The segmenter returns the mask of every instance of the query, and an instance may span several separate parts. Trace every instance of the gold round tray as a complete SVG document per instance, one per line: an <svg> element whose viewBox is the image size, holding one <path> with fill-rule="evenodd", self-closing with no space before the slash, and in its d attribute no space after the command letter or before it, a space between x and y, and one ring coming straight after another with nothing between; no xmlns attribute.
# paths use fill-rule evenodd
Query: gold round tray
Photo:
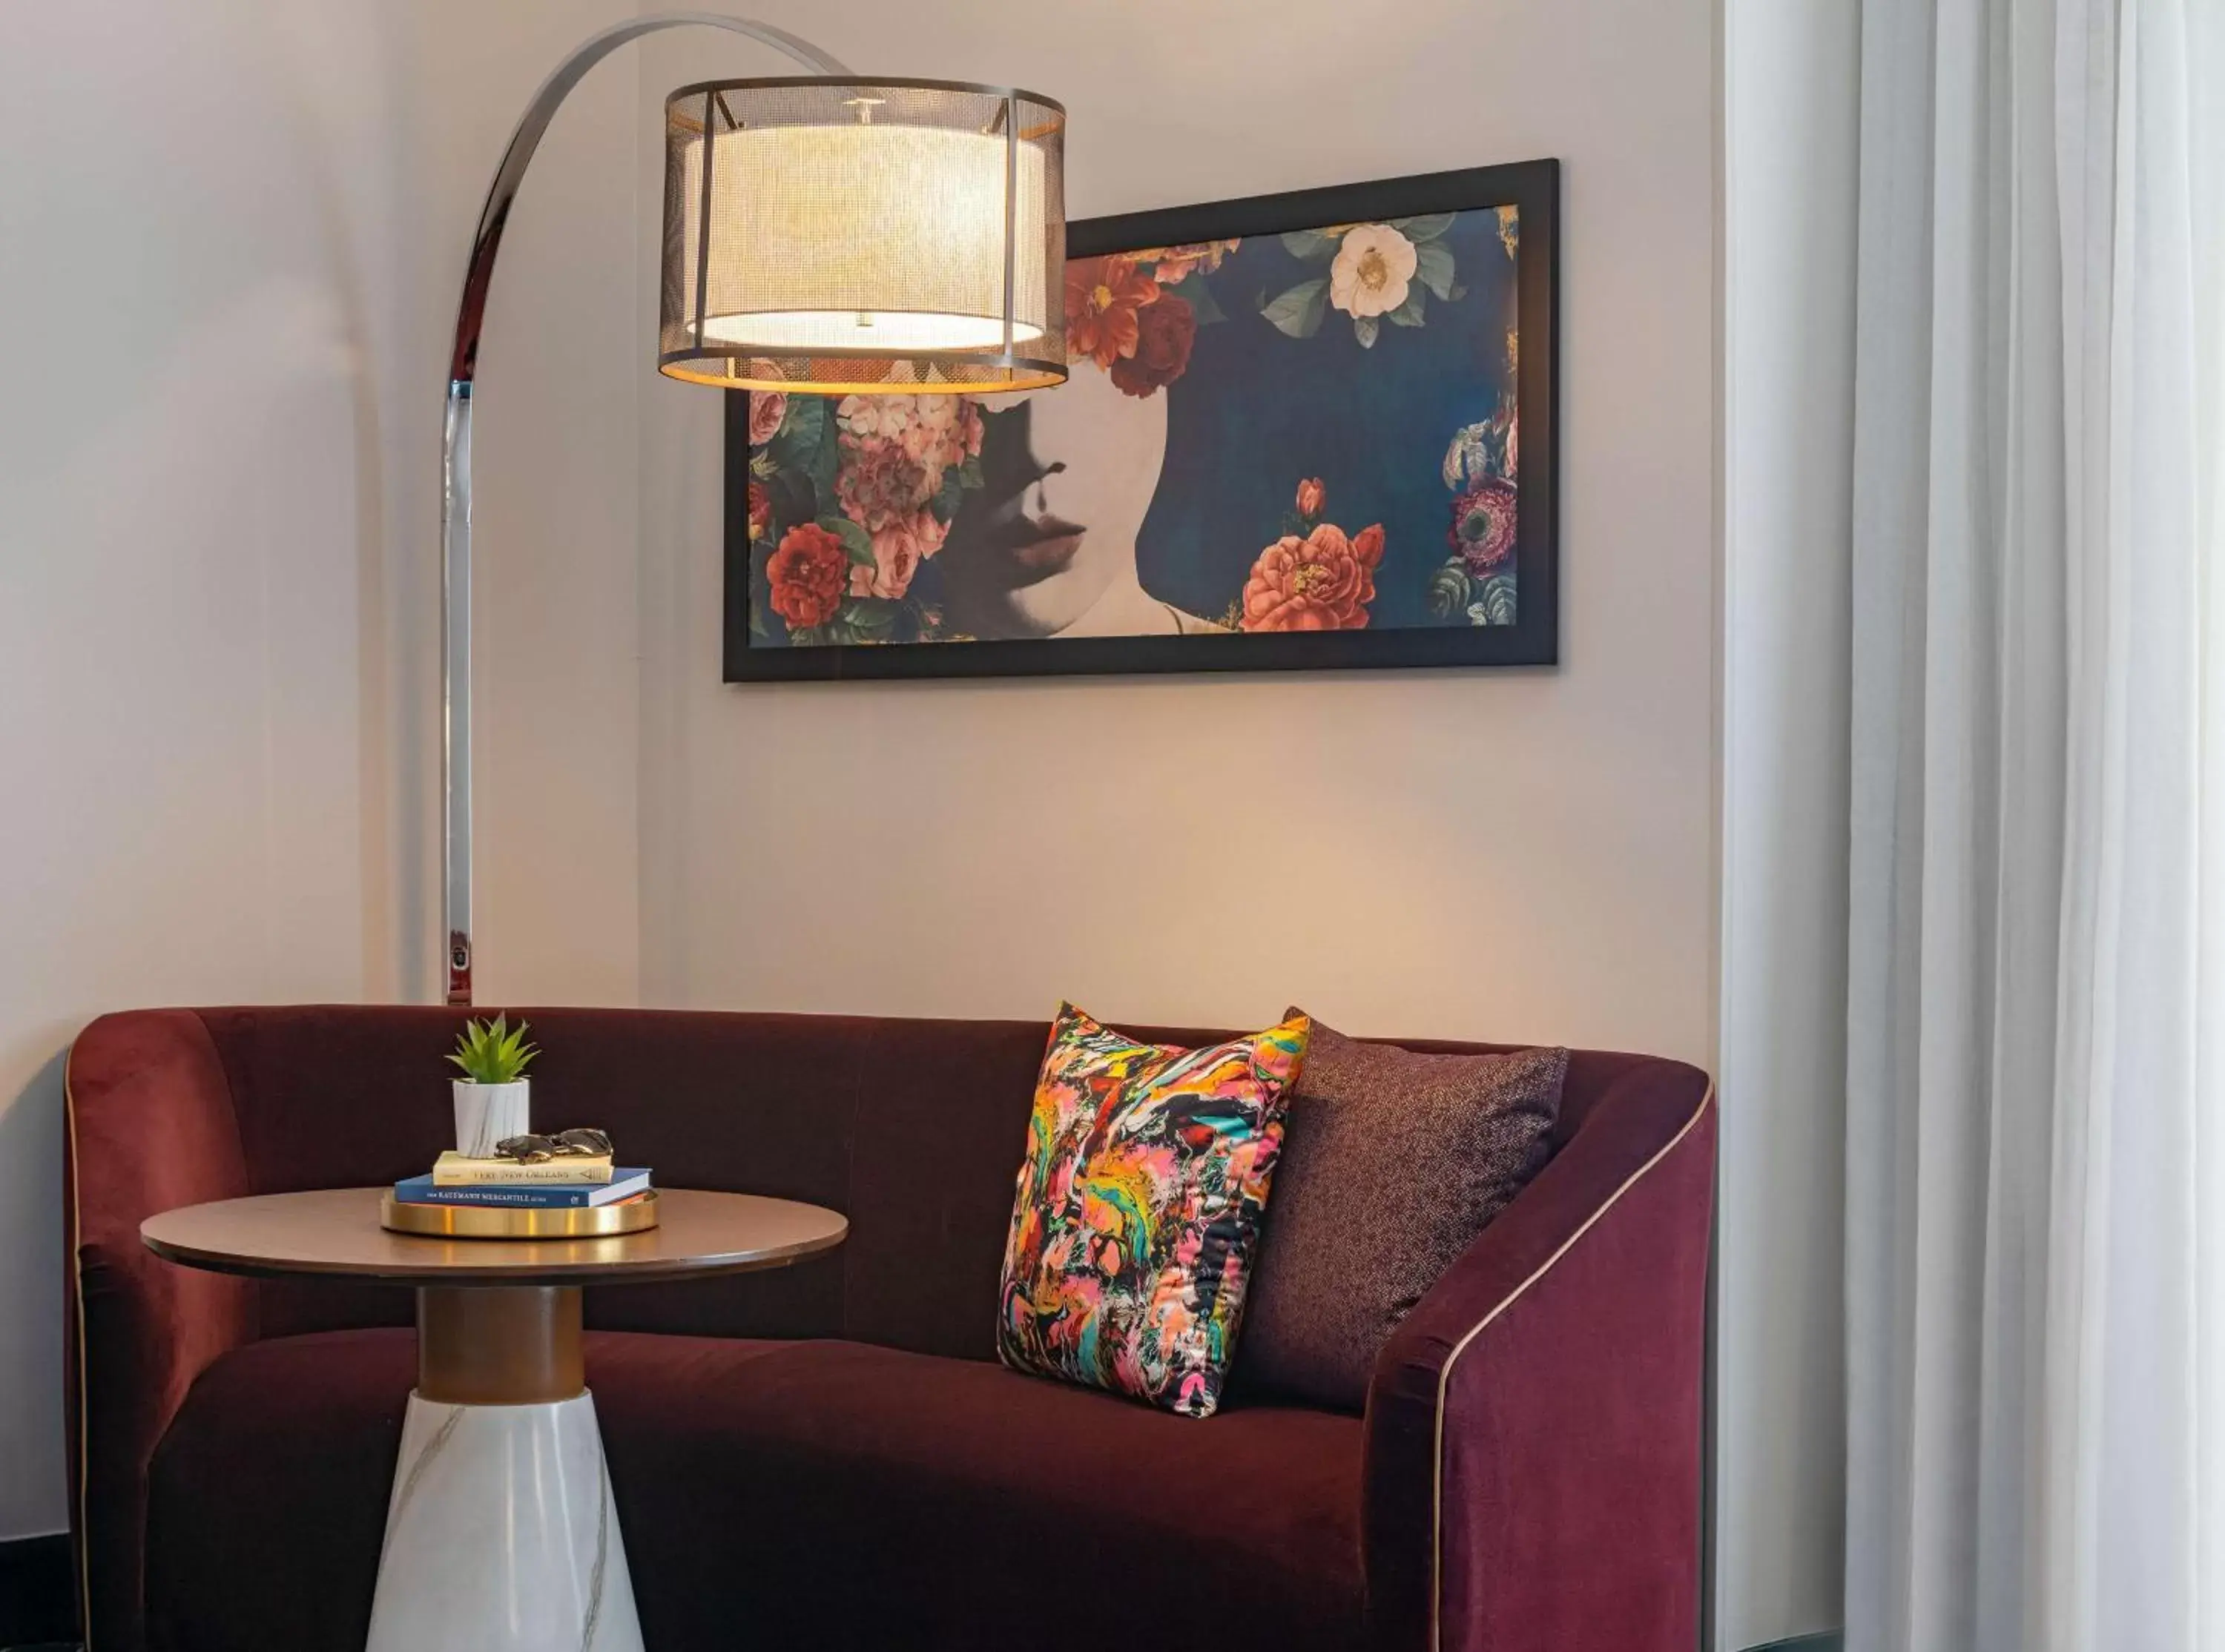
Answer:
<svg viewBox="0 0 2225 1652"><path fill-rule="evenodd" d="M381 1225L393 1231L443 1238L541 1240L601 1237L643 1231L658 1225L657 1193L652 1189L635 1199L598 1207L529 1207L400 1203L389 1192L381 1197Z"/></svg>

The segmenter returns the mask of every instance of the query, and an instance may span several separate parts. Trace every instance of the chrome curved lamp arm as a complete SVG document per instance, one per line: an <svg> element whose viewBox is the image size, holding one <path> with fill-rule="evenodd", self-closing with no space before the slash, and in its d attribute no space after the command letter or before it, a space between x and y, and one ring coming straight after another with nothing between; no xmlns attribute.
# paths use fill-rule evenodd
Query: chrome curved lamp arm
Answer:
<svg viewBox="0 0 2225 1652"><path fill-rule="evenodd" d="M451 352L444 432L442 557L443 636L444 927L447 932L446 1002L466 1006L472 1002L472 845L471 769L471 435L472 392L485 306L497 254L514 198L539 142L564 98L589 70L613 50L643 35L680 26L698 25L727 29L773 47L817 74L842 78L851 73L830 55L782 28L759 22L712 13L677 12L645 16L613 26L584 41L541 85L515 130L486 197L472 248Z"/></svg>

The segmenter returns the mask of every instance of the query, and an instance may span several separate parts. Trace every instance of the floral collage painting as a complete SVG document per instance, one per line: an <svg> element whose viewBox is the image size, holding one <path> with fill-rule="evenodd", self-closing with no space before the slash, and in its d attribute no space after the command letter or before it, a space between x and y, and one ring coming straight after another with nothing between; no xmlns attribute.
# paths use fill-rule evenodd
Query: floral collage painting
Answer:
<svg viewBox="0 0 2225 1652"><path fill-rule="evenodd" d="M738 396L729 460L728 678L1550 662L1556 630L1552 536L1552 162L1532 163L1073 225L1062 302L1071 376L1064 386L1011 396ZM1146 240L1144 231L1224 231Z"/></svg>

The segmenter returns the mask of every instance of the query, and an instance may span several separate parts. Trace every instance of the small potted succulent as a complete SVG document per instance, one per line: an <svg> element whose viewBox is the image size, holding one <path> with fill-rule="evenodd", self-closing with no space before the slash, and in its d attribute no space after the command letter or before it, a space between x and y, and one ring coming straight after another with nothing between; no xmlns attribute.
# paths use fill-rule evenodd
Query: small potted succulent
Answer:
<svg viewBox="0 0 2225 1652"><path fill-rule="evenodd" d="M527 1133L529 1129L529 1081L523 1074L538 1048L524 1042L528 1022L509 1029L504 1016L467 1022L449 1059L466 1076L453 1081L457 1152L471 1157L494 1157L498 1142Z"/></svg>

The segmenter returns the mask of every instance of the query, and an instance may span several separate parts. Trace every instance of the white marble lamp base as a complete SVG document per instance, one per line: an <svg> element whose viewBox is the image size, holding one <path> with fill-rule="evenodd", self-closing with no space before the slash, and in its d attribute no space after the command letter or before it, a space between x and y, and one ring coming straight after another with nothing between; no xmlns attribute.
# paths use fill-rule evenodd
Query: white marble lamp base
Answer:
<svg viewBox="0 0 2225 1652"><path fill-rule="evenodd" d="M643 1642L590 1395L550 1402L499 1405L458 1404L409 1397L370 1625L369 1652L641 1652Z"/></svg>

